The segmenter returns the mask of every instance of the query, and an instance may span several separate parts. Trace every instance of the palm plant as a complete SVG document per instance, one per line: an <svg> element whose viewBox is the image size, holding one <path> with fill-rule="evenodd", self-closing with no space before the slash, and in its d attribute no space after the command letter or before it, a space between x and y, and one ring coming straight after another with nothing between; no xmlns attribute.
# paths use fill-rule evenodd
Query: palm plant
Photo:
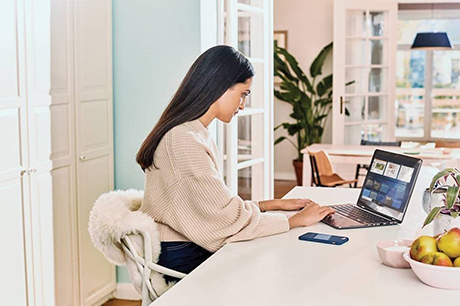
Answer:
<svg viewBox="0 0 460 306"><path fill-rule="evenodd" d="M303 156L301 150L314 143L319 143L323 135L326 120L332 108L332 91L333 79L332 74L324 77L317 82L321 75L324 62L327 56L332 49L333 42L324 47L310 66L311 81L299 66L297 60L285 49L277 46L275 41L274 50L274 75L281 79L281 83L279 89L274 89L274 95L280 100L288 103L293 106L293 111L290 115L291 118L296 119L294 123L284 122L275 127L275 131L282 126L287 131L289 135L297 137L297 143L295 143L285 136L281 136L275 140L275 145L285 140L289 141L296 149L298 154L298 161L303 161ZM345 114L348 115L348 110L345 108ZM354 83L354 81L345 84L348 85Z"/></svg>

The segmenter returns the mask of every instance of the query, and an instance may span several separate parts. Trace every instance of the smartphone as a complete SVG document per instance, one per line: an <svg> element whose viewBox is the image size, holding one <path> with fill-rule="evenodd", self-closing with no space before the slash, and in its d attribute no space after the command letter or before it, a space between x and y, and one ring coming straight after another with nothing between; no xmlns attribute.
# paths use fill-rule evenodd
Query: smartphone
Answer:
<svg viewBox="0 0 460 306"><path fill-rule="evenodd" d="M308 232L298 237L300 238L298 239L300 240L323 243L337 245L341 245L349 241L349 238L344 236L338 236L320 233L310 232Z"/></svg>

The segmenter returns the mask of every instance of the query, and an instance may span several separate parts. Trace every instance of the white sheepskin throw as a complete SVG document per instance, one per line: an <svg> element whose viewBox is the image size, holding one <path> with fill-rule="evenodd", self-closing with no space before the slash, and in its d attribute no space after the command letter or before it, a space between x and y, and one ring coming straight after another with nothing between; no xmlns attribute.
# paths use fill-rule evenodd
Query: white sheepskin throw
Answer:
<svg viewBox="0 0 460 306"><path fill-rule="evenodd" d="M103 194L96 200L90 214L89 223L88 228L92 242L97 249L102 252L109 261L117 265L126 265L128 269L132 283L138 292L141 293L142 283L142 275L138 271L135 262L125 255L121 245L121 239L128 235L132 241L139 256L144 256L143 238L140 234L141 230L149 233L152 246L152 257L154 263L158 262L159 255L161 251L158 229L156 224L150 216L138 211L142 203L143 197L143 191L130 189L125 191L119 190ZM152 272L150 279L156 292L160 295L170 288L174 283L167 285L161 274Z"/></svg>

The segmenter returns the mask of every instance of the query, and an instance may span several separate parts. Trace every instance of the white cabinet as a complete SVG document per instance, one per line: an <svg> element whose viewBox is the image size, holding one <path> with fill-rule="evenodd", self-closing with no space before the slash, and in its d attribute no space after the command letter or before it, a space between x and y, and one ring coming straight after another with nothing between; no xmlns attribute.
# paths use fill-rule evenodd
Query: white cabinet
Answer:
<svg viewBox="0 0 460 306"><path fill-rule="evenodd" d="M49 107L51 100L49 95L50 81L50 38L49 31L50 5L48 0L1 0L0 5L0 116L0 195L2 210L0 220L2 243L1 261L3 265L0 283L0 295L4 305L54 305L54 276L52 203L50 147L50 118Z"/></svg>
<svg viewBox="0 0 460 306"><path fill-rule="evenodd" d="M0 202L2 206L0 225L2 236L0 291L1 305L53 306L97 305L110 297L116 286L115 269L92 245L87 231L89 212L97 196L113 189L113 167L111 2L106 0L0 0Z"/></svg>
<svg viewBox="0 0 460 306"><path fill-rule="evenodd" d="M51 157L53 164L52 174L53 179L54 215L59 217L54 219L55 241L56 289L56 305L62 306L85 305L96 305L107 299L116 287L115 267L92 245L87 228L90 209L98 195L113 189L113 146L112 81L112 35L111 0L51 0L51 63L52 79L51 94L52 150Z"/></svg>

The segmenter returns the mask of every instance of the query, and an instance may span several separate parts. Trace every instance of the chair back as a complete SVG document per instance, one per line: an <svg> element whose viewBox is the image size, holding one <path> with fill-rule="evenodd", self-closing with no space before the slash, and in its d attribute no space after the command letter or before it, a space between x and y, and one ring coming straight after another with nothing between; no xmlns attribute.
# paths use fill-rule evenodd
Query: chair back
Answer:
<svg viewBox="0 0 460 306"><path fill-rule="evenodd" d="M321 176L330 176L334 174L334 170L331 162L327 153L323 151L313 152L308 150L312 172L312 179L313 183L317 186L321 186Z"/></svg>
<svg viewBox="0 0 460 306"><path fill-rule="evenodd" d="M361 140L361 145L374 146L391 146L400 147L401 145L401 141L389 142L388 142L370 141L362 139Z"/></svg>
<svg viewBox="0 0 460 306"><path fill-rule="evenodd" d="M160 273L165 273L181 279L186 275L157 265L161 247L157 225L151 217L139 211L143 197L143 191L129 190L124 191L118 190L101 195L96 201L90 213L89 224L88 228L92 242L97 249L102 252L109 261L117 265L126 265L132 282L135 288L142 296L142 306L149 304L172 286L174 284L167 284Z"/></svg>

